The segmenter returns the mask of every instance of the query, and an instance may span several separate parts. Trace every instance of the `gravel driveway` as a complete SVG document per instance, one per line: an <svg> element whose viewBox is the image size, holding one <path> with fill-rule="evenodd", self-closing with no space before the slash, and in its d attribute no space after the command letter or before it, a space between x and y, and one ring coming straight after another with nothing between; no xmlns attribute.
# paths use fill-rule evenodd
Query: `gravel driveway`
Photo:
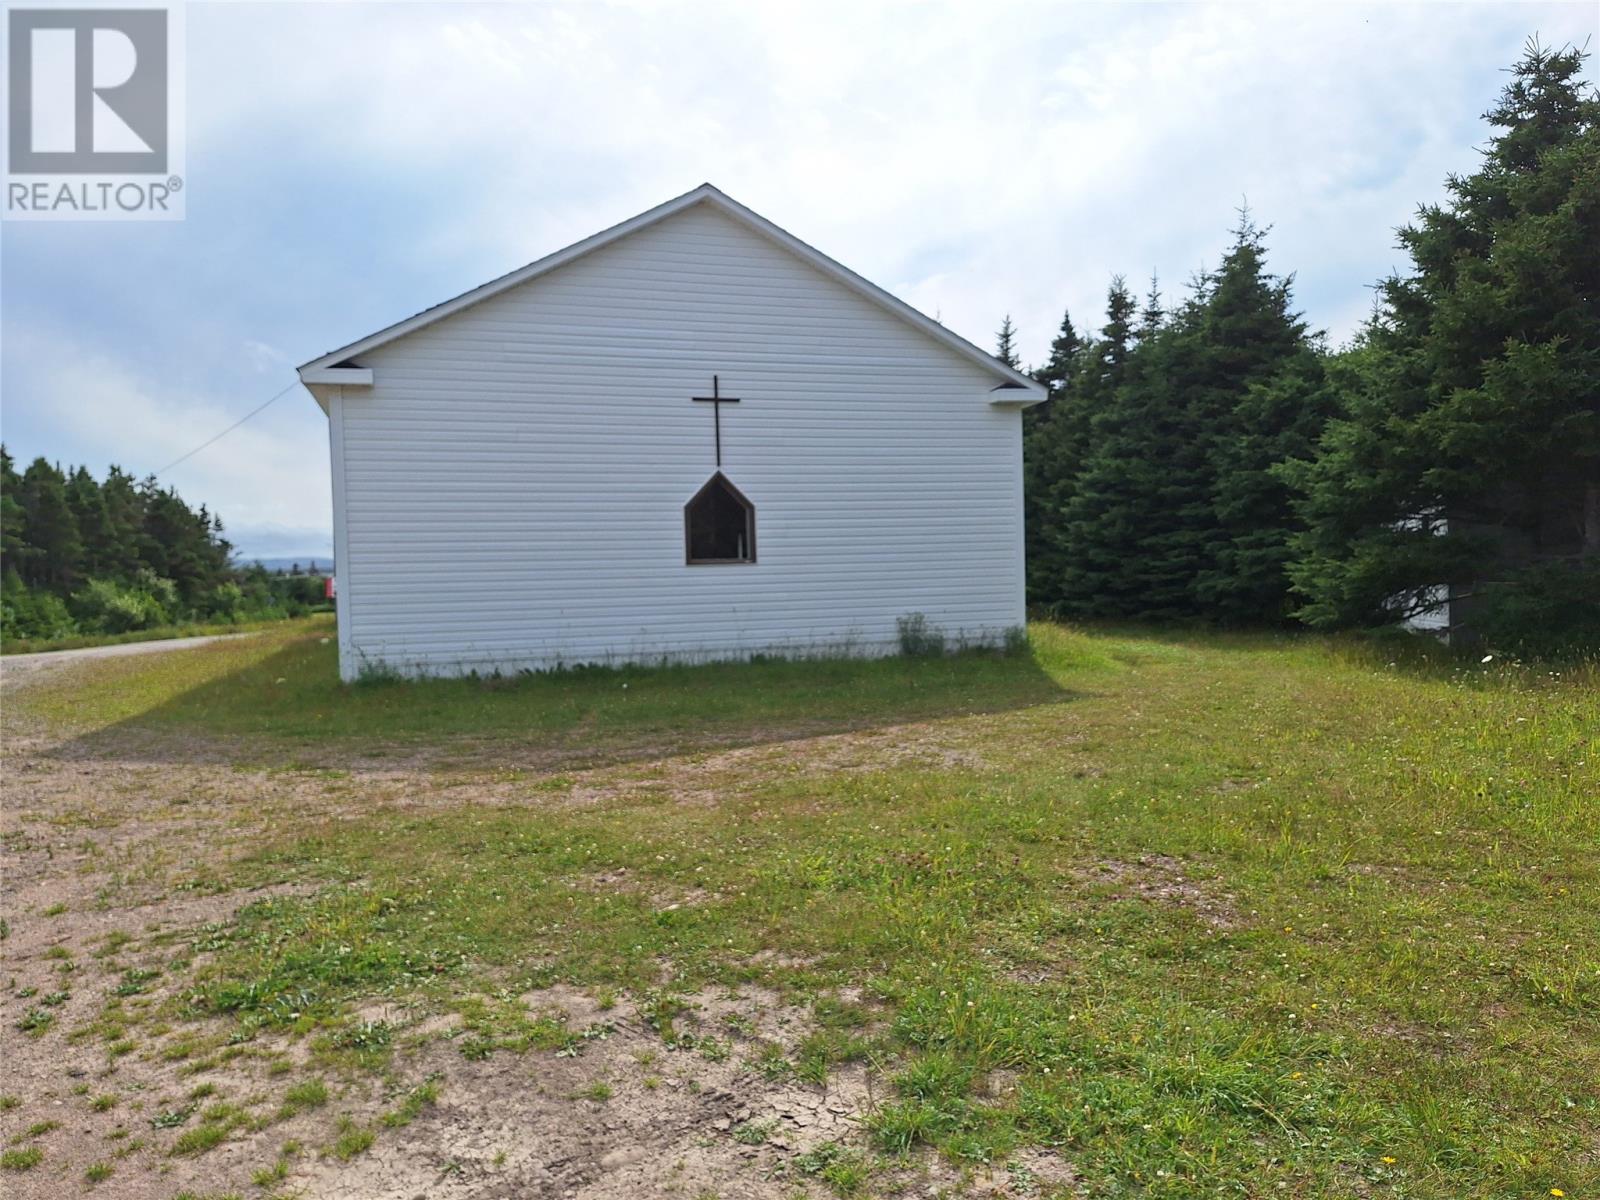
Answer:
<svg viewBox="0 0 1600 1200"><path fill-rule="evenodd" d="M191 648L218 641L254 636L251 632L158 640L16 655L0 656L0 679L10 685L22 683L43 673L82 660L163 652Z"/></svg>

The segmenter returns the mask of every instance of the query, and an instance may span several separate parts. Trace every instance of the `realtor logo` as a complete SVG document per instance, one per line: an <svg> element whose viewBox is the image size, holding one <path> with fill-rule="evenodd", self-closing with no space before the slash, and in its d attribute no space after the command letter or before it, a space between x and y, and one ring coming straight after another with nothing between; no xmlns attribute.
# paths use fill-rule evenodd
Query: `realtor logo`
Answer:
<svg viewBox="0 0 1600 1200"><path fill-rule="evenodd" d="M163 8L104 7L11 9L7 26L8 106L6 216L22 218L120 219L181 217L181 128L175 129L175 117L181 117L181 90L175 86L175 36L182 24Z"/></svg>

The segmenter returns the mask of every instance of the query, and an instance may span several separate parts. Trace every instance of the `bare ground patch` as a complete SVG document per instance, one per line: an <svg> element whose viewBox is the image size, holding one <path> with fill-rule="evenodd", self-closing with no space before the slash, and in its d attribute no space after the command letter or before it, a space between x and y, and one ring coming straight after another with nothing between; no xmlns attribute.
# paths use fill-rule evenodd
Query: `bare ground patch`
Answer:
<svg viewBox="0 0 1600 1200"><path fill-rule="evenodd" d="M1096 863L1081 876L1085 881L1112 887L1111 897L1118 899L1135 898L1188 911L1209 928L1220 931L1236 928L1242 923L1234 895L1220 888L1214 881L1195 878L1190 864L1166 855L1142 855L1135 861L1103 860Z"/></svg>
<svg viewBox="0 0 1600 1200"><path fill-rule="evenodd" d="M373 1004L355 1015L392 1030L396 1050L383 1073L330 1070L306 1063L306 1037L264 1034L231 1046L222 1022L189 1022L114 1060L99 1042L68 1037L71 1020L13 1047L24 1059L11 1076L22 1103L0 1114L0 1138L41 1148L40 1165L9 1180L9 1195L25 1200L77 1193L96 1163L112 1172L95 1194L156 1200L184 1191L245 1193L254 1178L306 1198L578 1197L601 1200L648 1195L767 1197L829 1194L817 1177L830 1152L860 1152L863 1121L885 1089L859 1064L841 1066L818 1086L769 1069L774 1056L791 1052L814 1025L809 1012L757 987L709 991L684 998L668 1041L648 1006L624 998L605 1005L580 990L557 986L517 997L524 1010L585 1032L577 1050L464 1055L458 1018L397 1004ZM1072 1178L1070 1167L1052 1154L1030 1151L1005 1166L966 1173L931 1155L909 1157L874 1179L877 1194L1021 1196ZM168 1051L180 1040L203 1048L177 1058Z"/></svg>
<svg viewBox="0 0 1600 1200"><path fill-rule="evenodd" d="M84 741L10 723L0 846L3 867L0 1020L8 1058L0 1141L42 1152L37 1166L5 1173L6 1194L23 1200L79 1194L165 1200L181 1192L340 1197L767 1197L832 1194L822 1177L830 1155L864 1152L863 1120L888 1088L860 1063L837 1065L821 1086L777 1067L815 1027L810 1011L755 988L689 996L668 1038L636 998L608 1003L563 986L517 997L523 1009L589 1032L575 1053L540 1049L469 1054L462 1014L412 1003L371 1001L350 1015L356 1028L382 1030L393 1045L382 1069L350 1069L317 1052L330 1030L262 1031L243 1037L235 1021L188 1016L184 988L208 957L193 935L263 898L312 890L289 882L247 891L222 890L232 863L272 839L334 819L381 809L445 809L476 804L535 807L716 803L752 778L864 772L894 767L980 768L981 718L803 737L575 768L563 752L516 754L493 765L397 752L341 768L234 767L229 743L137 735ZM878 1194L1027 1195L1052 1177L1048 1164L962 1170L928 1153L879 1169L871 1185ZM637 890L662 912L715 900L711 892L649 888L621 869L572 878L574 888ZM764 960L780 967L803 961L772 950Z"/></svg>

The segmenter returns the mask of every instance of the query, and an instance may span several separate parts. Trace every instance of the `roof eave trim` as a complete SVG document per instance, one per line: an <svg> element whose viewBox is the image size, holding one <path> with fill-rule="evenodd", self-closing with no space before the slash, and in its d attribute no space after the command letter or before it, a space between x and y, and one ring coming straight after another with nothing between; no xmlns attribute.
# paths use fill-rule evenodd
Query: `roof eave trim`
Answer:
<svg viewBox="0 0 1600 1200"><path fill-rule="evenodd" d="M373 384L374 374L371 368L344 366L319 367L314 365L306 365L297 370L302 383L307 385L320 384L363 387L369 387Z"/></svg>
<svg viewBox="0 0 1600 1200"><path fill-rule="evenodd" d="M989 394L989 403L993 406L1007 408L1022 408L1029 407L1042 403L1049 398L1048 391L1044 386L1032 380L1027 387L1017 384L1004 384L992 389Z"/></svg>

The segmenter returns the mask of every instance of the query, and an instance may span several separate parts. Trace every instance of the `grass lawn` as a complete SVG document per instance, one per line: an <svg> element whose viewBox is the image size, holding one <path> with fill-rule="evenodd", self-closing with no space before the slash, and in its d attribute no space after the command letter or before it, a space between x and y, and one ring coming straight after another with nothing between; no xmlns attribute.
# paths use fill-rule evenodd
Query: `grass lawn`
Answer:
<svg viewBox="0 0 1600 1200"><path fill-rule="evenodd" d="M761 982L811 1006L816 1030L771 1069L813 1082L860 1061L882 1076L850 1169L820 1173L838 1192L871 1194L903 1155L928 1145L955 1162L998 1162L1024 1146L1058 1147L1088 1195L1510 1197L1600 1195L1600 671L1454 662L1407 649L1306 638L1088 631L1035 623L1027 654L563 673L505 680L339 685L329 625L316 621L190 652L114 660L34 685L11 702L26 718L72 728L77 755L132 739L226 744L234 762L341 774L355 760L426 758L426 772L523 788L520 802L388 805L281 824L223 869L230 884L296 880L310 893L266 899L210 931L174 1021L224 1014L244 1037L339 1026L363 997L420 995L437 1005L475 1006L471 1053L517 1055L561 1045L563 1036L484 1011L473 995L562 984L639 998L670 1044L676 999L716 984ZM727 750L902 727L842 770L808 750L777 760ZM572 800L581 771L629 762L675 786ZM627 875L628 887L573 885Z"/></svg>

